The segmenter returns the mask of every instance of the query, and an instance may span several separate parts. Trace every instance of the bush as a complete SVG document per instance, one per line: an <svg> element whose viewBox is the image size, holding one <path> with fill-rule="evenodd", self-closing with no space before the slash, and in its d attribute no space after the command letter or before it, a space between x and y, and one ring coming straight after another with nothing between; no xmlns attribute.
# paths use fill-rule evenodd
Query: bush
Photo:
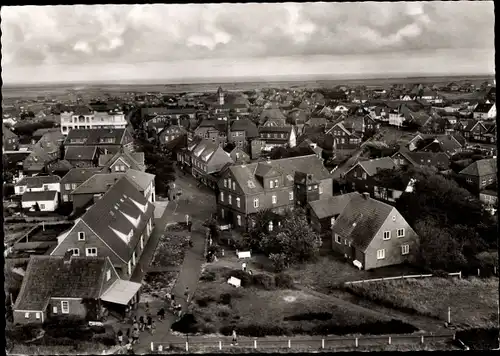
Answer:
<svg viewBox="0 0 500 356"><path fill-rule="evenodd" d="M278 325L272 324L271 325L267 324L250 324L246 325L240 326L237 329L237 333L243 336L256 337L274 336L291 335L291 330L286 327ZM227 335L223 331L221 327L220 331L222 334ZM232 331L232 328L229 333L229 335Z"/></svg>
<svg viewBox="0 0 500 356"><path fill-rule="evenodd" d="M306 313L293 315L288 317L286 317L282 320L289 321L308 321L319 320L324 321L329 320L334 316L330 313L326 312L309 312L311 313Z"/></svg>
<svg viewBox="0 0 500 356"><path fill-rule="evenodd" d="M290 289L294 288L294 283L293 279L289 274L285 273L280 273L275 276L275 284L277 288Z"/></svg>
<svg viewBox="0 0 500 356"><path fill-rule="evenodd" d="M274 277L266 274L255 274L257 275L253 275L252 281L254 286L265 289L266 290L271 290L275 288L275 282Z"/></svg>
<svg viewBox="0 0 500 356"><path fill-rule="evenodd" d="M204 271L201 276L200 279L202 281L212 282L213 281L216 279L216 275L215 272L211 271Z"/></svg>
<svg viewBox="0 0 500 356"><path fill-rule="evenodd" d="M197 327L197 323L196 319L194 315L190 313L185 313L181 318L181 319L172 324L171 330L179 332L182 333L195 333L199 332L198 328Z"/></svg>
<svg viewBox="0 0 500 356"><path fill-rule="evenodd" d="M228 270L228 271L225 278L228 279L231 277L233 277L237 278L241 280L241 286L244 287L249 287L253 284L253 280L252 276L241 270L236 269L232 270Z"/></svg>
<svg viewBox="0 0 500 356"><path fill-rule="evenodd" d="M226 305L230 305L231 303L231 298L232 298L231 294L227 293L222 293L224 294L221 294L219 299L219 303Z"/></svg>
<svg viewBox="0 0 500 356"><path fill-rule="evenodd" d="M7 327L5 330L5 334L6 338L14 343L22 343L33 339L38 336L41 331L41 327L36 325L24 325L20 326Z"/></svg>

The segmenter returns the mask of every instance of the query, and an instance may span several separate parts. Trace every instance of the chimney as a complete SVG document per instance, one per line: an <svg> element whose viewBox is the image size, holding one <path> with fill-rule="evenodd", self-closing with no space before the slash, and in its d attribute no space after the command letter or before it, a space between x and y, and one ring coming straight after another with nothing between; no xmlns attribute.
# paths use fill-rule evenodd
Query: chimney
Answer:
<svg viewBox="0 0 500 356"><path fill-rule="evenodd" d="M73 255L73 252L71 250L67 250L63 257L64 266L65 265L69 265L71 263L71 259Z"/></svg>
<svg viewBox="0 0 500 356"><path fill-rule="evenodd" d="M370 194L367 192L363 192L365 193L362 193L364 198L367 199L371 198L370 197Z"/></svg>

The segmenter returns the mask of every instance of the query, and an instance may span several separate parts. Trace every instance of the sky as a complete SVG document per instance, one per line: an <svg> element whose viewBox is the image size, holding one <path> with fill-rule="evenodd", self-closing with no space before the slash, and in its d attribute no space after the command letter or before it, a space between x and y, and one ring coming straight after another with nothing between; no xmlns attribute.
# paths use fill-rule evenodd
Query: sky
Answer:
<svg viewBox="0 0 500 356"><path fill-rule="evenodd" d="M494 5L491 1L431 2L409 2L293 3L105 5L35 6L6 6L1 8L2 52L2 78L5 84L108 81L163 80L167 83L205 78L296 76L309 75L344 78L366 76L385 77L411 75L451 75L494 74Z"/></svg>

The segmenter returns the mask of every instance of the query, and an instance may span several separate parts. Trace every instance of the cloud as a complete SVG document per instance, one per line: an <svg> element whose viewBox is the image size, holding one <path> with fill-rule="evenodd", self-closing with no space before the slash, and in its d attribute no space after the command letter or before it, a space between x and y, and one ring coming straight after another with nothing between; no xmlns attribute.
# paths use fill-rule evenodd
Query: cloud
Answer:
<svg viewBox="0 0 500 356"><path fill-rule="evenodd" d="M47 65L93 65L117 63L133 65L141 63L190 60L267 58L288 56L347 55L374 55L382 53L447 49L464 50L485 49L494 50L494 15L492 2L407 2L381 3L359 2L355 3L339 3L231 4L141 5L13 6L2 7L2 63L6 68Z"/></svg>

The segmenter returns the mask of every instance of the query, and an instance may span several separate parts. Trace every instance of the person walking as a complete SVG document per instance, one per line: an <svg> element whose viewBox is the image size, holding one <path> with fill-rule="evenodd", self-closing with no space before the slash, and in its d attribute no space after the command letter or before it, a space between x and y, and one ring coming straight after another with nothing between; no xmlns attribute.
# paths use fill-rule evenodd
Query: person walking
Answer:
<svg viewBox="0 0 500 356"><path fill-rule="evenodd" d="M185 293L184 294L186 298L186 302L190 301L189 300L189 287L186 287Z"/></svg>
<svg viewBox="0 0 500 356"><path fill-rule="evenodd" d="M242 264L242 269L245 273L246 272L247 266L247 265L244 261Z"/></svg>
<svg viewBox="0 0 500 356"><path fill-rule="evenodd" d="M145 324L144 318L142 315L139 319L139 330L142 331L144 330Z"/></svg>
<svg viewBox="0 0 500 356"><path fill-rule="evenodd" d="M147 323L146 327L148 330L149 331L151 330L152 320L151 316L148 316L147 319Z"/></svg>
<svg viewBox="0 0 500 356"><path fill-rule="evenodd" d="M132 329L128 328L126 334L127 339L127 343L130 343L131 341L131 330Z"/></svg>
<svg viewBox="0 0 500 356"><path fill-rule="evenodd" d="M151 329L150 330L152 335L154 335L156 328L156 324L154 320L152 320L151 327Z"/></svg>
<svg viewBox="0 0 500 356"><path fill-rule="evenodd" d="M162 307L158 312L157 314L158 318L158 319L161 323L164 319L165 315L165 309Z"/></svg>
<svg viewBox="0 0 500 356"><path fill-rule="evenodd" d="M118 342L118 343L121 347L123 343L123 333L121 329L120 329L117 334Z"/></svg>
<svg viewBox="0 0 500 356"><path fill-rule="evenodd" d="M150 311L149 302L147 302L145 303L146 315L148 316L150 315Z"/></svg>
<svg viewBox="0 0 500 356"><path fill-rule="evenodd" d="M237 335L235 329L233 329L232 334L232 341L231 345L233 346L234 345L238 345L237 340Z"/></svg>
<svg viewBox="0 0 500 356"><path fill-rule="evenodd" d="M136 344L138 342L139 338L139 329L135 328L132 332L132 344Z"/></svg>

